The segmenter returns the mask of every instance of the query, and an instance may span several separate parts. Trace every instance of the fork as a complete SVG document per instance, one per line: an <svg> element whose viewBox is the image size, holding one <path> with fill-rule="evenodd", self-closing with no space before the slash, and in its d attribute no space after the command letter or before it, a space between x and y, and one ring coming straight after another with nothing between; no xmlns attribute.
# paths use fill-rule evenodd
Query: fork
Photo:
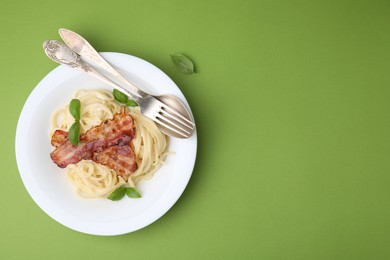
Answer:
<svg viewBox="0 0 390 260"><path fill-rule="evenodd" d="M113 87L119 91L133 98L137 102L142 113L162 127L159 127L161 131L168 135L179 138L189 138L194 131L195 123L191 120L191 116L186 117L176 109L162 102L155 97L137 89L136 94L133 93L114 82L96 70L90 65L80 58L80 56L63 43L55 40L48 40L43 43L43 47L46 54L49 58L58 63L67 65L73 68L88 74L100 80ZM185 110L184 105L180 103Z"/></svg>

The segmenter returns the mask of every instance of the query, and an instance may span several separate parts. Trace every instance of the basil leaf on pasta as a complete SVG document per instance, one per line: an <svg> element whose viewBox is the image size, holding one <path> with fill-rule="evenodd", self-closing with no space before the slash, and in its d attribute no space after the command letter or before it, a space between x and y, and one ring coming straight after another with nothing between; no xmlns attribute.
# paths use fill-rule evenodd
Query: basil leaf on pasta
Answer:
<svg viewBox="0 0 390 260"><path fill-rule="evenodd" d="M126 106L130 107L134 107L138 106L137 102L133 100L130 100L130 99L126 102Z"/></svg>
<svg viewBox="0 0 390 260"><path fill-rule="evenodd" d="M80 107L81 105L79 100L77 99L72 99L70 103L69 108L70 113L74 118L77 121L81 120L80 119Z"/></svg>
<svg viewBox="0 0 390 260"><path fill-rule="evenodd" d="M124 187L119 187L108 196L107 199L114 201L116 201L121 200L124 196L126 192L126 188Z"/></svg>
<svg viewBox="0 0 390 260"><path fill-rule="evenodd" d="M74 145L78 145L80 138L80 123L77 121L73 123L69 130L68 134L68 138L70 142Z"/></svg>
<svg viewBox="0 0 390 260"><path fill-rule="evenodd" d="M134 188L130 187L129 187L127 188L126 189L126 195L130 198L141 198L141 196L139 192Z"/></svg>
<svg viewBox="0 0 390 260"><path fill-rule="evenodd" d="M126 103L128 100L127 94L126 96L125 94L121 92L116 89L113 90L113 95L116 100L122 103Z"/></svg>

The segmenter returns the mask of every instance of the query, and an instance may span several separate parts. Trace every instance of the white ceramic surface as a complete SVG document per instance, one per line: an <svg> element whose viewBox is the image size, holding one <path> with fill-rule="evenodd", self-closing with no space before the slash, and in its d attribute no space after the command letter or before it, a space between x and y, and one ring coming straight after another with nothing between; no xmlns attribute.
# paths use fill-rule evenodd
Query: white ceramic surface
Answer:
<svg viewBox="0 0 390 260"><path fill-rule="evenodd" d="M182 139L170 138L169 150L175 153L167 158L166 162L151 180L141 181L137 188L142 195L142 199L130 199L126 197L120 201L116 202L104 199L84 199L77 196L65 175L65 171L57 167L51 160L49 154L53 149L50 143L49 131L51 114L57 109L66 105L71 99L77 89L111 89L97 80L63 65L60 65L46 76L34 89L25 103L18 122L15 147L17 163L21 177L26 188L33 199L41 209L54 219L65 226L80 232L97 235L116 235L128 233L142 228L157 220L170 209L179 198L187 185L192 173L196 158L197 142L196 130L192 137L188 139ZM141 59L129 55L117 53L101 53L111 63L128 79L144 90L154 94L172 94L182 99L184 103L188 103L180 90L168 76L155 66Z"/></svg>

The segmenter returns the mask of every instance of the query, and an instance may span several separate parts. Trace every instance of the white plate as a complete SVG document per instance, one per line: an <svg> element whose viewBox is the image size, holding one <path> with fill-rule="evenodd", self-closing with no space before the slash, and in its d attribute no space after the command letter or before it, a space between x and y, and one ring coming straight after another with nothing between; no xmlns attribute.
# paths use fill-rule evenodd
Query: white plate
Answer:
<svg viewBox="0 0 390 260"><path fill-rule="evenodd" d="M64 170L57 167L51 160L49 154L53 149L50 143L49 132L51 114L57 109L67 104L77 89L110 89L107 85L97 80L63 65L52 71L37 85L28 98L23 108L18 122L15 145L17 162L20 174L26 188L33 199L42 210L55 220L67 227L80 232L97 235L116 235L128 233L142 228L157 220L170 209L182 194L191 176L195 162L197 146L197 138L196 131L190 139L182 139L170 138L169 150L176 153L167 158L166 162L151 180L141 181L137 188L142 195L142 199L130 199L126 197L120 201L115 202L104 199L84 199L77 196L70 183L66 178ZM155 66L141 59L129 55L117 53L101 53L104 57L114 65L126 77L142 89L154 94L172 94L182 99L187 106L187 101L180 90L170 78Z"/></svg>

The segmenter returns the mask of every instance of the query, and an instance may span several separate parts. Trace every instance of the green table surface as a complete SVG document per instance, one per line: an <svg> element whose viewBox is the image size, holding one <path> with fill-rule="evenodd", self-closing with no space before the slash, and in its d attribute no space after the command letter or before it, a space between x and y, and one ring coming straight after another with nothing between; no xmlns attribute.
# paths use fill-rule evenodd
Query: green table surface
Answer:
<svg viewBox="0 0 390 260"><path fill-rule="evenodd" d="M0 11L1 89L0 102L1 130L0 134L1 170L0 259L291 259L390 259L390 2L386 0L293 1L288 0L160 1L69 1L2 1ZM128 53L153 63L173 79L187 97L197 121L198 139L198 156L192 178L181 198L161 219L143 229L126 235L107 237L88 235L66 228L49 217L35 204L24 187L17 168L14 149L16 124L23 105L31 91L46 74L57 66L43 54L41 44L46 39L60 39L56 31L62 27L72 29L86 37L98 50ZM183 52L195 61L198 74L186 75L178 71L170 59L170 53Z"/></svg>

